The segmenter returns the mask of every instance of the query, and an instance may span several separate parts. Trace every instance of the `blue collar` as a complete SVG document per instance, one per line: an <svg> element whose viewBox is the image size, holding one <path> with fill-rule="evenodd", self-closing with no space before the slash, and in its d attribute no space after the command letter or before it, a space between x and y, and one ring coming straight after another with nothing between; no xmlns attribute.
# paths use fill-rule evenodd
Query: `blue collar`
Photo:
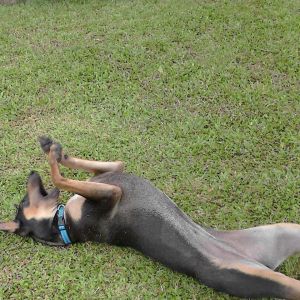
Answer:
<svg viewBox="0 0 300 300"><path fill-rule="evenodd" d="M60 232L61 237L65 244L66 245L72 244L71 243L71 241L67 232L65 224L64 215L64 205L60 204L57 209L58 223L58 228Z"/></svg>

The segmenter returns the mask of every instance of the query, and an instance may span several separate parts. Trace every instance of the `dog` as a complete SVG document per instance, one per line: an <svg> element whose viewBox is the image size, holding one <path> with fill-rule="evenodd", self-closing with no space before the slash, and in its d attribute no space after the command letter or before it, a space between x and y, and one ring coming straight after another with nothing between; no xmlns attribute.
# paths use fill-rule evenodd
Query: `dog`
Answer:
<svg viewBox="0 0 300 300"><path fill-rule="evenodd" d="M56 188L49 192L45 190L41 178L37 172L30 172L27 183L27 193L19 205L14 221L0 223L0 230L22 236L30 236L39 242L56 246L64 246L73 243L90 241L134 248L149 257L177 271L193 277L211 288L234 296L251 298L270 297L289 299L300 299L300 281L294 279L274 271L287 257L300 251L300 225L283 223L256 227L242 230L226 231L219 231L201 226L194 222L176 206L172 200L146 180L123 172L124 164L120 161L111 162L89 161L65 155L60 144L43 135L39 140L42 149L47 156L50 167L52 182ZM64 178L60 173L59 164L76 169L82 169L94 174L89 181L81 181ZM75 193L64 206L58 203L59 189Z"/></svg>

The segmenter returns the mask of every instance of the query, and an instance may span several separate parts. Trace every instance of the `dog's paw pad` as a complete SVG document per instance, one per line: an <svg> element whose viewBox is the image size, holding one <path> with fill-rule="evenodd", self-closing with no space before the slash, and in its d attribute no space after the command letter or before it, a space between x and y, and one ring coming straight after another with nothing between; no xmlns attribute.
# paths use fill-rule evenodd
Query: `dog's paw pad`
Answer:
<svg viewBox="0 0 300 300"><path fill-rule="evenodd" d="M38 140L42 149L44 152L44 153L48 154L53 143L53 140L50 138L46 136L42 136L38 138Z"/></svg>

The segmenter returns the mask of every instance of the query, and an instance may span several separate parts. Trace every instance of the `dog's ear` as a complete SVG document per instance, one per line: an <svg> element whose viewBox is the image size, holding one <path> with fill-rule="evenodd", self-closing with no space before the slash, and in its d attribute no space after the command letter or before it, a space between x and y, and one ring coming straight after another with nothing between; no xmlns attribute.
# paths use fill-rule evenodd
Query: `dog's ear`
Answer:
<svg viewBox="0 0 300 300"><path fill-rule="evenodd" d="M49 199L53 199L57 200L58 199L60 194L60 190L57 188L56 188L52 189L52 190L48 192L47 198Z"/></svg>
<svg viewBox="0 0 300 300"><path fill-rule="evenodd" d="M31 171L28 177L27 184L27 191L30 197L32 196L35 197L39 197L39 195L46 196L47 194L47 193L44 187L40 176L37 172L33 171Z"/></svg>
<svg viewBox="0 0 300 300"><path fill-rule="evenodd" d="M19 229L20 226L18 222L12 221L8 222L0 222L0 231L5 231L10 233L14 233L15 231Z"/></svg>
<svg viewBox="0 0 300 300"><path fill-rule="evenodd" d="M52 189L44 199L48 201L49 201L55 205L57 203L60 193L59 189L55 188L53 189Z"/></svg>

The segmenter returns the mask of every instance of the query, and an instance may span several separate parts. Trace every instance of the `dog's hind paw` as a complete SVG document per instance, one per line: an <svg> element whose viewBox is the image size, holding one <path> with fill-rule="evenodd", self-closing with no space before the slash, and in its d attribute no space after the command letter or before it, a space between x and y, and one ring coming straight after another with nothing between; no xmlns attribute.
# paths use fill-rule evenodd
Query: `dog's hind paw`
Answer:
<svg viewBox="0 0 300 300"><path fill-rule="evenodd" d="M54 143L52 139L46 136L42 136L38 138L38 140L42 149L44 152L44 153L48 154L50 150L51 145Z"/></svg>

